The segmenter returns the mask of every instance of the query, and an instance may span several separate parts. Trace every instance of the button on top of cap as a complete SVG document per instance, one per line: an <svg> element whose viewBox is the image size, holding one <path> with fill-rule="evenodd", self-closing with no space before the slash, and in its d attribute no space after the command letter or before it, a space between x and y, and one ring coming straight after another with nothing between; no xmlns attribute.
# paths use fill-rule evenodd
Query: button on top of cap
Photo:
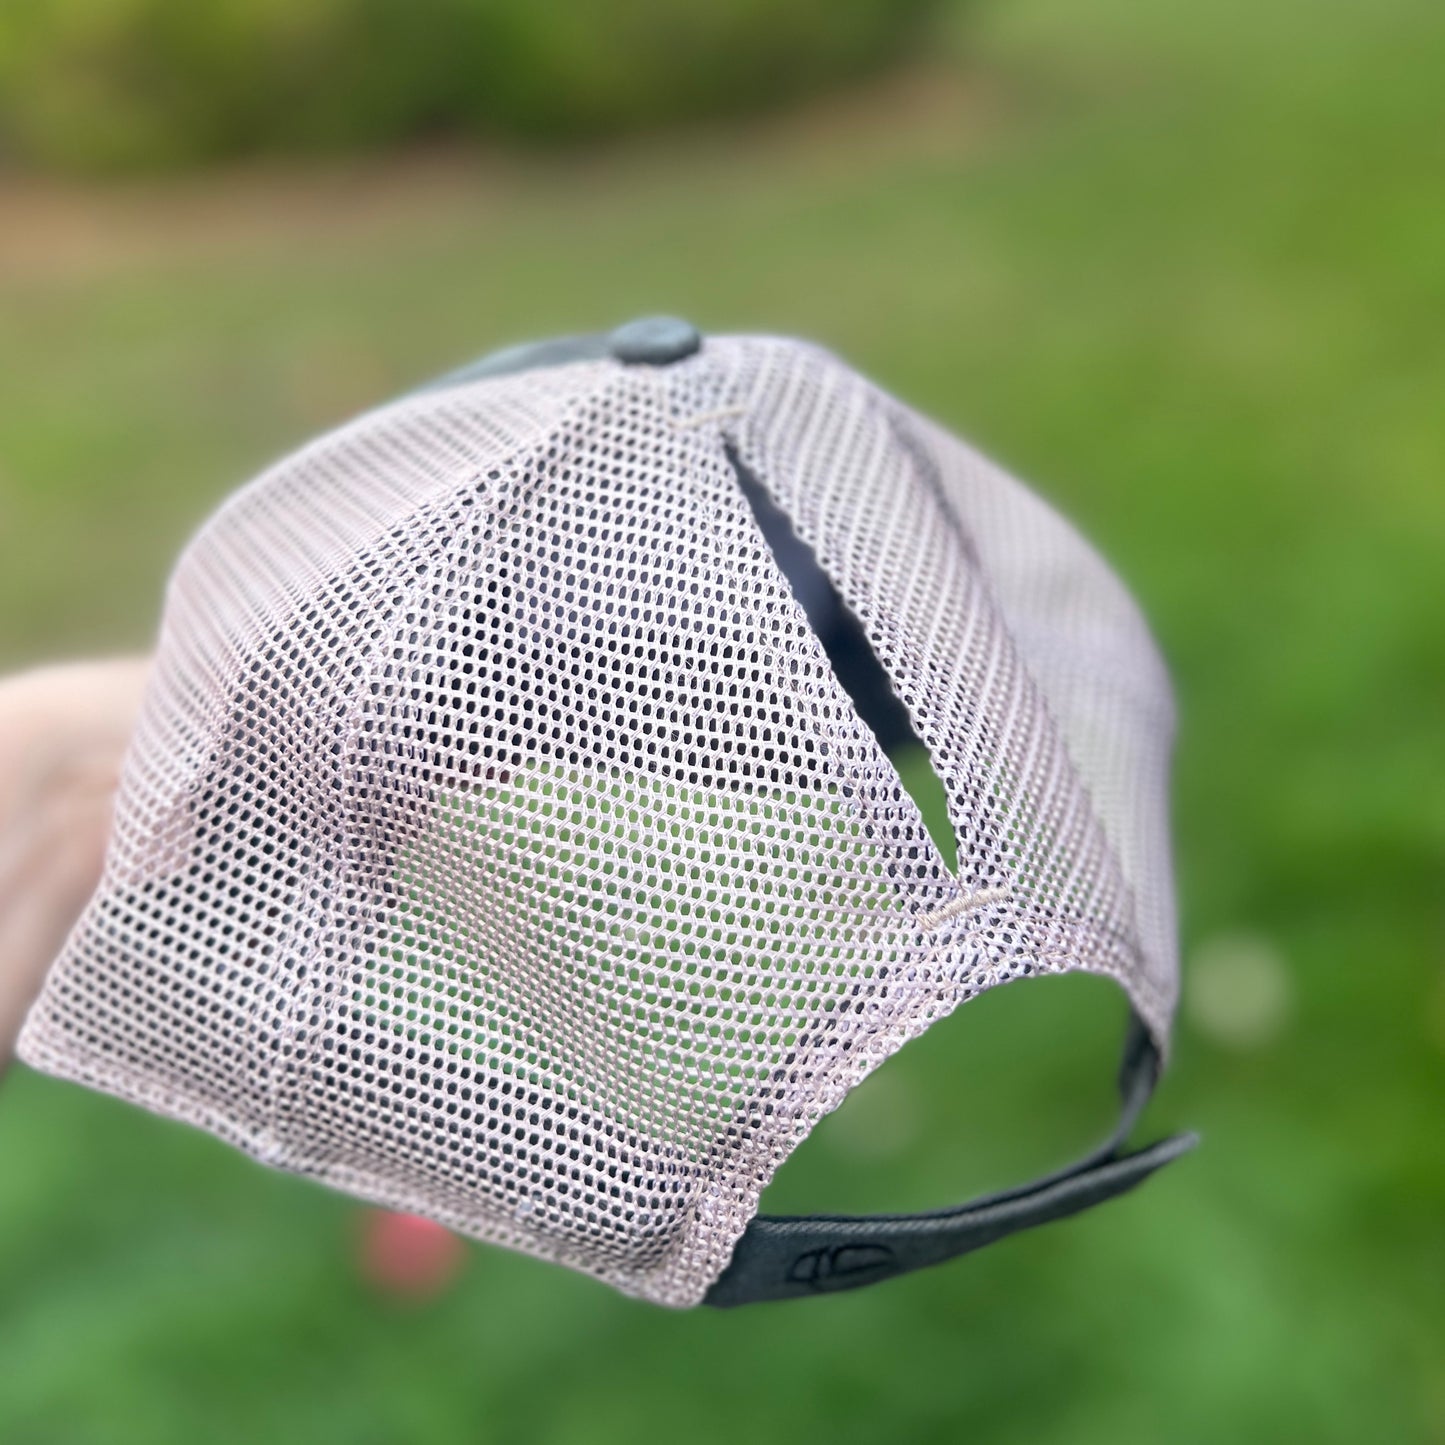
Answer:
<svg viewBox="0 0 1445 1445"><path fill-rule="evenodd" d="M684 320L666 316L656 316L631 321L615 329L608 338L608 351L613 358L626 364L664 365L684 359L701 349L702 337L696 328Z"/></svg>

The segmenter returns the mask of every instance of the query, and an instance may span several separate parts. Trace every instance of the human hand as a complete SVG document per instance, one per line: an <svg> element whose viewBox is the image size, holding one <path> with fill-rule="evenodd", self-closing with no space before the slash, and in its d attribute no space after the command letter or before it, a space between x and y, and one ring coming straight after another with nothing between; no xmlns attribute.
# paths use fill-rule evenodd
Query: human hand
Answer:
<svg viewBox="0 0 1445 1445"><path fill-rule="evenodd" d="M43 667L0 679L0 1074L8 1066L23 1019L57 953L99 880L121 761L136 717L149 664L144 657Z"/></svg>

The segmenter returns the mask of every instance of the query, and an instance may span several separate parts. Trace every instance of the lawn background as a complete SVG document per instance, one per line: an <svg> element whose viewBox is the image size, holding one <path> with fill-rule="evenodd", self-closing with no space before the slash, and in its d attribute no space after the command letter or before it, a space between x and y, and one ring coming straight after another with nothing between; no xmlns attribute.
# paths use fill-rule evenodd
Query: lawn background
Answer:
<svg viewBox="0 0 1445 1445"><path fill-rule="evenodd" d="M1264 987L1269 1006L1238 1018L1184 1006L1174 1067L1143 1132L1199 1126L1205 1148L1124 1202L939 1270L858 1294L769 1309L673 1316L526 1259L477 1248L458 1287L431 1305L377 1299L353 1267L359 1211L347 1200L258 1168L210 1139L19 1069L0 1088L0 1439L7 1444L518 1441L1445 1441L1445 778L1445 565L1445 8L1430 0L1221 0L1209 6L1019 0L960 8L929 64L794 116L546 156L452 153L86 190L0 180L0 664L147 643L166 566L190 530L239 479L320 427L498 344L673 310L712 330L758 328L811 335L1031 478L1099 543L1141 598L1176 673L1182 713L1176 799L1185 960ZM915 1207L947 1202L1063 1158L1106 1123L1117 1002L1102 984L1066 979L998 991L909 1048L799 1152L766 1201L775 1208Z"/></svg>

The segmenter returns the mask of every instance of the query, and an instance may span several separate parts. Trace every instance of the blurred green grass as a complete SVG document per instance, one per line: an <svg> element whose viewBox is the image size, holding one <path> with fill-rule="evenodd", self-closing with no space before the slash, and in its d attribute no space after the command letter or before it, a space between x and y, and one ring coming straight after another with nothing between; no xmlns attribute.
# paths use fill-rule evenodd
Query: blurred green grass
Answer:
<svg viewBox="0 0 1445 1445"><path fill-rule="evenodd" d="M544 6L524 0L204 0L13 0L0 11L0 157L25 165L92 175L187 167L255 154L340 154L441 134L553 142L654 129L705 117L734 116L798 101L884 69L923 42L940 0L692 0L684 7L661 0L551 0Z"/></svg>
<svg viewBox="0 0 1445 1445"><path fill-rule="evenodd" d="M1233 1032L1185 1001L1174 1067L1148 1124L1202 1127L1205 1149L1126 1201L918 1278L799 1306L678 1317L618 1298L590 1281L494 1250L474 1250L461 1286L433 1305L403 1309L374 1299L353 1275L351 1204L258 1168L204 1137L19 1070L0 1092L0 1439L9 1442L710 1440L1445 1441L1445 1169L1440 1110L1445 1071L1445 789L1442 785L1445 318L1445 10L1423 0L1322 7L1293 0L1183 7L1020 0L961 14L953 79L825 125L709 132L526 167L481 160L442 185L400 186L366 217L254 220L242 211L74 264L38 245L0 273L0 662L146 642L165 569L190 528L247 472L328 422L493 345L668 309L713 328L810 334L1016 467L1082 523L1137 591L1175 667L1182 713L1176 806L1186 965L1230 950L1279 960L1275 1012ZM1117 1002L1103 985L1063 979L997 991L908 1048L802 1149L767 1199L772 1208L921 1206L1014 1178L1064 1155L1105 1122Z"/></svg>

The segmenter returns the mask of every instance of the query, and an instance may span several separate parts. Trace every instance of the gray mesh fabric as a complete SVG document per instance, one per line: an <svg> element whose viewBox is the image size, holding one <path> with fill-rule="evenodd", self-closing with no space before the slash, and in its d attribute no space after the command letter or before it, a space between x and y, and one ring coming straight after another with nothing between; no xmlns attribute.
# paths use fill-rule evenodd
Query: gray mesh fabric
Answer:
<svg viewBox="0 0 1445 1445"><path fill-rule="evenodd" d="M1027 975L1081 968L1116 978L1163 1047L1177 990L1165 793L1172 715L1165 672L1132 602L1080 537L1017 482L814 347L766 338L715 338L674 366L626 366L605 358L459 383L375 410L281 463L230 500L189 547L172 578L152 684L124 773L104 878L27 1021L20 1052L30 1063L211 1130L269 1163L597 1276L629 1293L675 1307L696 1304L725 1266L770 1176L821 1115L902 1044L985 987ZM730 448L788 515L864 628L944 782L959 848L956 874L945 864L892 765L833 673L742 495Z"/></svg>

